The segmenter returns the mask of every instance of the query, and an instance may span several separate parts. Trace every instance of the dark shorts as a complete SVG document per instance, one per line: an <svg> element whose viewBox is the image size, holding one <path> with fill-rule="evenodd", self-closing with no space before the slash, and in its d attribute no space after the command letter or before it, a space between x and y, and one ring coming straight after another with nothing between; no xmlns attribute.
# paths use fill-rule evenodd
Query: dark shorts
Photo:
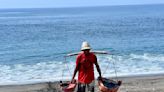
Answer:
<svg viewBox="0 0 164 92"><path fill-rule="evenodd" d="M89 84L78 83L77 92L94 92L94 83L95 85L94 81Z"/></svg>

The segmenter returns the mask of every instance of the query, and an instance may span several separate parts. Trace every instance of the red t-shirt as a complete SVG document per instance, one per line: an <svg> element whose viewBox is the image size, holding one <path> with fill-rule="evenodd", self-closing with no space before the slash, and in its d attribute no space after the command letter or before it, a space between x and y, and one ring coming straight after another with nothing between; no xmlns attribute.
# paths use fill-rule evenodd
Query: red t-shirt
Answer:
<svg viewBox="0 0 164 92"><path fill-rule="evenodd" d="M78 81L81 83L89 84L90 83L94 80L94 63L97 62L97 58L96 57L93 53L89 53L87 56L83 53L82 53L78 55L76 61L76 67L79 63L80 65L79 64L78 77Z"/></svg>

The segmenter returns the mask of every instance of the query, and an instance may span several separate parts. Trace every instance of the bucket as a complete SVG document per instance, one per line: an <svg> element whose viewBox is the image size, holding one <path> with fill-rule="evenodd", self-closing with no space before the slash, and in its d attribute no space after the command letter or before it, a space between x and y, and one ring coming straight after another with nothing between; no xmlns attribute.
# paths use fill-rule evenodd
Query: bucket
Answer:
<svg viewBox="0 0 164 92"><path fill-rule="evenodd" d="M70 82L62 83L64 82L60 81L60 85L61 89L65 92L73 92L75 89L76 85L76 81L75 79L72 83Z"/></svg>
<svg viewBox="0 0 164 92"><path fill-rule="evenodd" d="M98 86L101 92L117 92L119 88L122 83L122 81L120 81L116 82L116 81L105 78L100 79L102 80L98 79Z"/></svg>

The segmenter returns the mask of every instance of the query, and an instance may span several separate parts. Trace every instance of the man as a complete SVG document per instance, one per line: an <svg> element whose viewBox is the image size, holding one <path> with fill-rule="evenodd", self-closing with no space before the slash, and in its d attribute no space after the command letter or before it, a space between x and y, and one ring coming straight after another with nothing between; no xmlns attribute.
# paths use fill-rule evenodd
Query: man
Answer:
<svg viewBox="0 0 164 92"><path fill-rule="evenodd" d="M94 92L94 63L96 67L99 74L100 79L101 77L101 71L98 64L97 59L97 57L92 53L90 51L91 48L88 42L83 42L81 47L81 51L84 53L80 53L77 57L76 62L76 67L74 71L73 78L72 76L72 81L74 80L74 76L75 78L77 71L78 73L78 85L77 92L86 92L86 90L92 92Z"/></svg>

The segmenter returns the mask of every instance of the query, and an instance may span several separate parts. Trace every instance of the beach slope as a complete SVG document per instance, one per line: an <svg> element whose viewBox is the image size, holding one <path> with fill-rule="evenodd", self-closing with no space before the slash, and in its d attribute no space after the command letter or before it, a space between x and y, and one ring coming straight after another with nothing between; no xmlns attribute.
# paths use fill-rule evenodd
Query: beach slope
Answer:
<svg viewBox="0 0 164 92"><path fill-rule="evenodd" d="M132 76L125 77L121 77L118 79L123 81L123 83L118 92L164 92L164 74L158 74L154 75L148 75ZM20 85L8 85L0 86L0 92L61 92L59 85L59 82L45 82L43 83L30 84ZM98 92L98 87L96 82L96 92Z"/></svg>

